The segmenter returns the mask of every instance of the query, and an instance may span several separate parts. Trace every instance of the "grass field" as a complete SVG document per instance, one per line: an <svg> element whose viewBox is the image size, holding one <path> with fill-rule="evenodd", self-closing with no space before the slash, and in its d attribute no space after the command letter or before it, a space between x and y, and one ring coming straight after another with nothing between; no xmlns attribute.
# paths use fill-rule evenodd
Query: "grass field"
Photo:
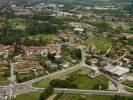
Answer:
<svg viewBox="0 0 133 100"><path fill-rule="evenodd" d="M85 95L71 94L64 94L58 99L61 100L116 100L112 98L114 97L113 96L109 96L99 95ZM30 92L28 93L27 93L16 96L16 98L12 100L39 100L40 92ZM124 97L119 97L119 99L117 100L127 100L129 99L124 99ZM50 100L52 99L47 99ZM131 100L131 96L130 99Z"/></svg>
<svg viewBox="0 0 133 100"><path fill-rule="evenodd" d="M2 86L9 85L9 81L5 80L6 81L1 81L0 79L0 86Z"/></svg>
<svg viewBox="0 0 133 100"><path fill-rule="evenodd" d="M16 29L25 30L26 26L30 23L24 19L18 18L14 18L16 19L10 19L9 21L13 28Z"/></svg>
<svg viewBox="0 0 133 100"><path fill-rule="evenodd" d="M46 35L41 34L37 35L31 36L30 37L35 39L38 40L39 40L40 37L45 40L45 39L48 40L58 40L59 39L57 35L56 34L52 34Z"/></svg>
<svg viewBox="0 0 133 100"><path fill-rule="evenodd" d="M77 77L75 81L73 82L71 82L77 84L78 88L83 89L93 89L93 88L97 83L99 81L103 81L103 83L107 83L108 81L108 80L105 76L101 75L93 79L90 78L86 75L77 75Z"/></svg>
<svg viewBox="0 0 133 100"><path fill-rule="evenodd" d="M17 97L13 100L39 100L40 92L30 92L28 93L23 94L16 96Z"/></svg>
<svg viewBox="0 0 133 100"><path fill-rule="evenodd" d="M106 52L109 48L110 47L112 46L112 43L110 39L106 38L96 37L98 38L95 38L91 40L89 39L82 42L82 45L89 46L90 43L94 42L95 46L96 44L97 49L98 49L102 52Z"/></svg>
<svg viewBox="0 0 133 100"><path fill-rule="evenodd" d="M129 28L129 27L126 23L122 22L117 22L117 23L110 21L107 22L114 28L114 29L120 26L125 30L128 30Z"/></svg>
<svg viewBox="0 0 133 100"><path fill-rule="evenodd" d="M78 69L75 71L70 71L66 73L63 73L63 75L57 75L53 77L48 78L37 82L31 85L34 87L40 87L41 88L48 87L51 80L55 79L59 79L63 80L70 76L71 75L77 73L86 73L90 70L87 68L81 68L83 69Z"/></svg>
<svg viewBox="0 0 133 100"><path fill-rule="evenodd" d="M133 93L133 89L126 87L124 89L129 92Z"/></svg>
<svg viewBox="0 0 133 100"><path fill-rule="evenodd" d="M74 94L76 95L72 94L65 94L59 99L62 100L112 100L112 97L110 96L105 96L91 95L78 95Z"/></svg>
<svg viewBox="0 0 133 100"><path fill-rule="evenodd" d="M74 81L71 82L77 84L78 88L83 89L92 89L96 84L99 80L103 82L104 83L108 83L109 79L108 81L108 78L103 75L101 75L93 79L89 78L87 75L87 73L90 71L85 69L83 70L82 71L80 70L76 71L71 73L67 75L63 75L65 76L61 75L53 78L47 78L49 79L42 80L33 84L33 87L38 87L43 88L48 87L51 80L55 79L59 79L63 80L69 77L74 77Z"/></svg>
<svg viewBox="0 0 133 100"><path fill-rule="evenodd" d="M133 81L125 80L123 83L123 84L133 88Z"/></svg>
<svg viewBox="0 0 133 100"><path fill-rule="evenodd" d="M9 80L8 82L7 78L3 77L0 77L0 86L10 85L9 84Z"/></svg>

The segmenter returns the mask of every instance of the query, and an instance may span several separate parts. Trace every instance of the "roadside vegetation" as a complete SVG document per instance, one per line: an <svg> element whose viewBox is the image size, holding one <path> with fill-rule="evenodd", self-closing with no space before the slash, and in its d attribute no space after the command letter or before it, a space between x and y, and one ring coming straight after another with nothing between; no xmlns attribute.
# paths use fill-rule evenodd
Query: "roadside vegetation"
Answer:
<svg viewBox="0 0 133 100"><path fill-rule="evenodd" d="M85 95L71 94L59 93L58 95L57 93L53 100L59 100L57 99L64 100L132 100L132 97L126 97L117 95L113 96L109 96L99 95ZM44 93L36 92L30 92L28 93L22 94L17 96L14 100L46 100L44 99L40 99L41 94L42 94Z"/></svg>
<svg viewBox="0 0 133 100"><path fill-rule="evenodd" d="M132 88L133 88L133 81L127 80L126 79L123 83L123 84L128 86Z"/></svg>
<svg viewBox="0 0 133 100"><path fill-rule="evenodd" d="M30 93L26 93L16 96L17 97L13 100L39 100L40 94L42 93L38 92L28 92Z"/></svg>
<svg viewBox="0 0 133 100"><path fill-rule="evenodd" d="M85 73L83 74L80 73L80 71L76 71L70 74L64 79L65 78L61 79L59 78L58 80L58 78L42 80L33 84L34 87L42 87L44 88L49 86L57 88L57 87L64 88L71 88L86 89L97 89L95 90L99 89L104 90L108 89L108 82L109 82L108 78L107 78L103 75L101 75L93 79L88 77L90 76L87 75L88 71L85 75Z"/></svg>

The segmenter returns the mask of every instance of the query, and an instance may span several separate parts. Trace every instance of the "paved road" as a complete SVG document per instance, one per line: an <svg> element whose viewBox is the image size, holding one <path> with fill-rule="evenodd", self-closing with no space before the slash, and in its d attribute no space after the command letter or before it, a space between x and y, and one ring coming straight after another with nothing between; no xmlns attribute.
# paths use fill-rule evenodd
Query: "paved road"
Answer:
<svg viewBox="0 0 133 100"><path fill-rule="evenodd" d="M121 59L125 57L126 55L127 57L128 52L126 51L123 55L116 59L117 60L110 59L112 63L113 61L114 63L117 62Z"/></svg>
<svg viewBox="0 0 133 100"><path fill-rule="evenodd" d="M87 55L84 48L83 50L82 48L82 58L79 64L75 65L75 66L65 69L64 69L60 71L55 72L48 75L37 78L23 83L16 84L16 95L28 92L34 90L32 87L32 84L41 80L46 79L50 77L56 76L57 75L61 75L67 72L69 72L69 73L81 68L84 66L91 68L89 67L91 66L87 66L89 65L85 64L86 56Z"/></svg>
<svg viewBox="0 0 133 100"><path fill-rule="evenodd" d="M19 94L25 93L31 91L33 90L31 89L35 90L32 88L32 84L41 80L46 79L50 77L56 76L57 75L61 75L67 72L69 72L69 73L81 68L81 67L85 66L89 66L86 64L85 63L86 58L85 55L86 57L85 49L83 49L82 52L82 59L80 63L69 68L58 71L44 76L31 80L23 83L16 84L15 88L16 86L16 95Z"/></svg>
<svg viewBox="0 0 133 100"><path fill-rule="evenodd" d="M112 47L112 45L103 56L104 57L105 56L111 51Z"/></svg>
<svg viewBox="0 0 133 100"><path fill-rule="evenodd" d="M43 90L38 88L33 88L32 85L34 83L41 80L46 79L50 77L56 76L57 75L61 75L67 72L70 73L72 71L74 71L84 66L90 68L92 68L85 63L87 53L86 55L86 53L85 49L82 49L82 59L80 63L74 66L67 69L65 69L49 74L35 79L22 83L17 84L15 81L14 72L14 67L12 63L11 66L11 75L10 79L11 83L10 86L6 86L11 90L12 96L14 96L25 93L32 91L34 91ZM62 91L66 93L71 93L86 94L98 94L113 95L117 93L117 94L122 95L133 95L133 94L127 93L128 92L119 91L115 92L111 91L103 91L91 90L87 90L71 89L55 89L55 92L60 92ZM121 85L121 84L111 78L109 78L117 84L117 87Z"/></svg>
<svg viewBox="0 0 133 100"><path fill-rule="evenodd" d="M126 56L127 56L128 52L126 51L123 55L116 60L117 61L118 61Z"/></svg>
<svg viewBox="0 0 133 100"><path fill-rule="evenodd" d="M75 89L55 89L55 92L62 92L63 90L64 93L68 93L81 94L91 94L104 95L116 95L116 94L124 96L133 96L133 94L131 93L120 92L110 91L94 90L89 90Z"/></svg>
<svg viewBox="0 0 133 100"><path fill-rule="evenodd" d="M115 95L128 96L133 96L133 93L121 92L117 91L113 91L101 90L92 90L78 89L74 89L60 88L55 88L54 91L54 93L63 93L61 92L65 93L78 94L87 94L100 95ZM41 91L45 90L45 88L34 88L34 91Z"/></svg>
<svg viewBox="0 0 133 100"><path fill-rule="evenodd" d="M60 71L58 71L48 75L35 79L34 79L30 81L18 84L16 84L16 94L19 94L34 90L31 85L34 83L44 79L46 79L50 77L53 77L57 75L61 75L67 72L70 73L81 68L82 67L78 64L74 66L67 69L64 69Z"/></svg>
<svg viewBox="0 0 133 100"><path fill-rule="evenodd" d="M4 100L3 96L0 96L0 100Z"/></svg>

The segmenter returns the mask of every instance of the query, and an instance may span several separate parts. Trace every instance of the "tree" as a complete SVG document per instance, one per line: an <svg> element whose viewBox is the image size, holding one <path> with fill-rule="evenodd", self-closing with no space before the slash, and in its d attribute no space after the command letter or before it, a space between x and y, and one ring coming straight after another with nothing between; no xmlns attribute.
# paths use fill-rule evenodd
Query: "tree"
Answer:
<svg viewBox="0 0 133 100"><path fill-rule="evenodd" d="M54 61L55 59L55 54L48 53L48 54L47 56L49 60Z"/></svg>
<svg viewBox="0 0 133 100"><path fill-rule="evenodd" d="M11 25L7 20L4 25L2 27L2 33L5 34L13 32L13 30Z"/></svg>
<svg viewBox="0 0 133 100"><path fill-rule="evenodd" d="M77 59L81 59L82 58L82 54L81 49L76 48L76 49L71 50L71 52L70 53L72 58Z"/></svg>
<svg viewBox="0 0 133 100"><path fill-rule="evenodd" d="M40 23L37 21L35 21L27 27L26 30L27 33L32 35L41 34L46 34L57 33L57 27L52 23Z"/></svg>
<svg viewBox="0 0 133 100"><path fill-rule="evenodd" d="M62 93L57 94L54 98L54 100L59 100L60 97L63 96L64 92L63 94L63 90Z"/></svg>
<svg viewBox="0 0 133 100"><path fill-rule="evenodd" d="M116 95L112 97L112 100L130 100L130 97L123 96L117 95Z"/></svg>
<svg viewBox="0 0 133 100"><path fill-rule="evenodd" d="M108 89L108 82L103 82L102 80L98 80L100 81L97 81L93 88L93 89L104 90Z"/></svg>
<svg viewBox="0 0 133 100"><path fill-rule="evenodd" d="M124 30L122 26L118 26L114 31L116 32L113 32L119 34L123 32L124 32Z"/></svg>
<svg viewBox="0 0 133 100"><path fill-rule="evenodd" d="M49 87L45 89L40 95L39 100L46 100L49 96L53 94L53 88L51 87Z"/></svg>
<svg viewBox="0 0 133 100"><path fill-rule="evenodd" d="M50 82L50 86L54 87L67 88L77 88L77 85L72 83L68 80L63 80L55 79Z"/></svg>

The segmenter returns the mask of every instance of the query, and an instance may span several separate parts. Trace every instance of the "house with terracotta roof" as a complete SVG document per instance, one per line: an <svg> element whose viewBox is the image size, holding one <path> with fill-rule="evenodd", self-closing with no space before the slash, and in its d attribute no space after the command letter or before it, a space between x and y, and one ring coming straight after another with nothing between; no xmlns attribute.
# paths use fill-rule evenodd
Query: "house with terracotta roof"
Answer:
<svg viewBox="0 0 133 100"><path fill-rule="evenodd" d="M43 74L43 66L41 66L37 60L35 58L31 57L24 57L18 56L20 57L15 57L15 72L17 72L19 74L28 74L32 71L36 72L37 73Z"/></svg>
<svg viewBox="0 0 133 100"><path fill-rule="evenodd" d="M1 45L0 46L0 56L3 58L7 58L9 54L9 49L10 47L9 46Z"/></svg>
<svg viewBox="0 0 133 100"><path fill-rule="evenodd" d="M7 61L0 61L0 75L3 75L1 76L5 75L5 74L8 70L9 72L8 63Z"/></svg>
<svg viewBox="0 0 133 100"><path fill-rule="evenodd" d="M60 51L61 47L57 44L51 43L52 44L48 44L45 46L26 46L28 47L24 46L22 49L26 52L24 53L28 56L30 56L43 55L41 56L46 55L49 53L47 52L52 53L60 53Z"/></svg>
<svg viewBox="0 0 133 100"><path fill-rule="evenodd" d="M61 51L61 46L57 44L49 44L45 47L47 48L49 53L54 53L59 54Z"/></svg>
<svg viewBox="0 0 133 100"><path fill-rule="evenodd" d="M34 55L45 55L43 54L47 53L47 48L43 46L44 47L40 46L30 46L22 48L24 49L25 53L27 56Z"/></svg>

